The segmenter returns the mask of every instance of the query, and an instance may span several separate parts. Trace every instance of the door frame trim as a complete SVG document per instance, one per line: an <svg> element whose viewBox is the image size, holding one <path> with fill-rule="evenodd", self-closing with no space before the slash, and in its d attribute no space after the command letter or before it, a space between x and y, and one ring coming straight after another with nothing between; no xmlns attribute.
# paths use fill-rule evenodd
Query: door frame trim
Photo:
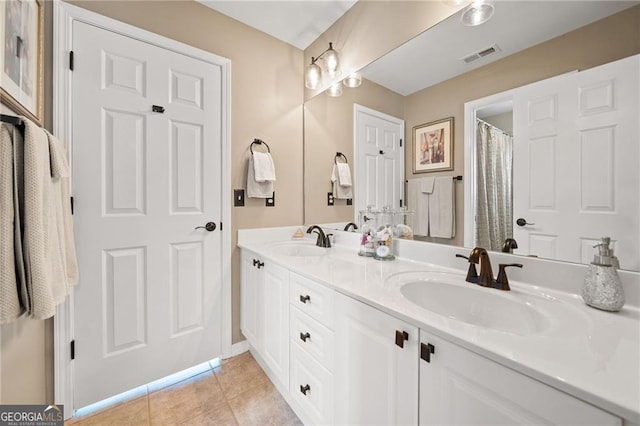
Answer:
<svg viewBox="0 0 640 426"><path fill-rule="evenodd" d="M231 245L232 218L230 201L231 162L231 60L206 51L64 2L54 0L53 81L53 132L60 138L69 141L69 162L74 145L71 136L72 125L72 81L73 73L69 69L69 52L72 46L73 36L73 22L79 21L209 63L220 66L221 70L222 96L221 145L221 221L224 225L221 232L222 278L221 357L226 358L232 356ZM70 343L74 337L73 323L74 319L73 291L64 303L59 305L54 320L54 396L56 404L62 404L72 409L65 411L65 417L70 417L75 408L73 404L74 381L75 373L70 358Z"/></svg>

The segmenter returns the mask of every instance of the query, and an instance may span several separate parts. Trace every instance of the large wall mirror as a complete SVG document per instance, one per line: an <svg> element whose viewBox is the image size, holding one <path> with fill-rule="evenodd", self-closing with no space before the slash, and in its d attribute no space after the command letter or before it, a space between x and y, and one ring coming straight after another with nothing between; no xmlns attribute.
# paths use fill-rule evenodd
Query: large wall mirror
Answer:
<svg viewBox="0 0 640 426"><path fill-rule="evenodd" d="M640 53L640 2L596 1L501 1L495 3L495 14L489 22L477 27L464 27L459 14L455 14L362 69L362 85L356 88L345 88L341 97L330 97L325 92L307 101L304 108L304 214L306 224L347 223L357 217L353 204L337 199L332 206L328 206L328 194L332 188L330 180L336 152L344 153L355 177L360 166L354 157L354 105L360 105L404 121L404 179L409 180L427 176L463 176L463 181L455 184L455 237L443 239L426 237L426 241L463 246L471 241L465 235L465 184L471 171L465 171L465 104L559 75L589 69ZM412 166L413 128L453 116L453 169L415 175ZM489 122L509 122L509 108L499 104L493 108L483 105L477 116ZM625 269L640 270L636 261ZM618 250L616 254L623 260L625 253ZM637 222L630 229L640 229Z"/></svg>

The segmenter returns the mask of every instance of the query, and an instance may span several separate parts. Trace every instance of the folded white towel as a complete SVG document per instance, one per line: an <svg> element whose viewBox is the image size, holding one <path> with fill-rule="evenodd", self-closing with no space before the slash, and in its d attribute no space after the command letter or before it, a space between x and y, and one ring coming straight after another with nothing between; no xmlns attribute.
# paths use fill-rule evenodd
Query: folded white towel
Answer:
<svg viewBox="0 0 640 426"><path fill-rule="evenodd" d="M272 182L276 180L275 169L274 163L270 154L271 153L254 152L252 156L253 156L253 165L254 171L255 181L259 183L266 182Z"/></svg>
<svg viewBox="0 0 640 426"><path fill-rule="evenodd" d="M348 187L352 186L351 175L349 165L346 163L337 163L337 176L339 185L343 187Z"/></svg>
<svg viewBox="0 0 640 426"><path fill-rule="evenodd" d="M426 177L420 179L421 191L422 192L426 194L430 194L433 193L434 184L435 180L435 177Z"/></svg>
<svg viewBox="0 0 640 426"><path fill-rule="evenodd" d="M349 199L353 198L353 186L344 186L340 185L339 180L338 166L334 163L331 179L332 184L333 188L333 194L334 198L339 199Z"/></svg>
<svg viewBox="0 0 640 426"><path fill-rule="evenodd" d="M423 179L409 179L407 187L407 206L414 211L414 225L413 229L414 235L421 236L428 236L429 202L429 198L430 196L422 191L422 187Z"/></svg>
<svg viewBox="0 0 640 426"><path fill-rule="evenodd" d="M444 238L453 238L455 235L455 189L454 182L451 176L439 177L435 179L434 188L433 192L429 197L429 233L431 237Z"/></svg>
<svg viewBox="0 0 640 426"><path fill-rule="evenodd" d="M246 184L248 198L268 198L272 197L274 190L274 182L272 181L257 182L255 178L254 158L255 154L250 156L249 160L247 178L247 186Z"/></svg>

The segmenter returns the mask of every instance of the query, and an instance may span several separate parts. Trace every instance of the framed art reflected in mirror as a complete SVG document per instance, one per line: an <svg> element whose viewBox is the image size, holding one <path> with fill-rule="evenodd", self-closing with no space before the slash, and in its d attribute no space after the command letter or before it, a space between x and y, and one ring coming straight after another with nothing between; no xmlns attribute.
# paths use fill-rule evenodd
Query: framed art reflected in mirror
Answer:
<svg viewBox="0 0 640 426"><path fill-rule="evenodd" d="M413 173L422 173L438 171L453 170L453 117L448 118L417 126L413 128Z"/></svg>
<svg viewBox="0 0 640 426"><path fill-rule="evenodd" d="M0 2L0 19L2 26L0 33L1 44L0 53L0 79L2 83L0 91L0 101L16 113L26 116L41 125L43 118L43 75L42 71L43 61L43 4L37 0L13 0Z"/></svg>

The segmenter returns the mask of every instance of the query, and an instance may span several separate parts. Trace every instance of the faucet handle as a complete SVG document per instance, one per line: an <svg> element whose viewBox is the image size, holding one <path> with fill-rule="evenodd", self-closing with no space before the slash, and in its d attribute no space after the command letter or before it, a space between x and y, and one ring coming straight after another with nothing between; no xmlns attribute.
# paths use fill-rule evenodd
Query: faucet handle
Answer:
<svg viewBox="0 0 640 426"><path fill-rule="evenodd" d="M327 248L331 248L332 246L332 237L334 237L334 234L332 233L327 233L325 237L326 241L325 246Z"/></svg>
<svg viewBox="0 0 640 426"><path fill-rule="evenodd" d="M476 269L475 264L470 262L469 267L466 278L464 279L468 282L473 283L478 283L478 274ZM469 257L461 254L454 255L458 258L462 258L468 260L469 260Z"/></svg>
<svg viewBox="0 0 640 426"><path fill-rule="evenodd" d="M500 290L509 291L510 289L508 280L505 269L507 267L515 267L522 268L523 266L522 264L515 263L511 264L499 264L499 272L495 282L496 286L495 287Z"/></svg>

